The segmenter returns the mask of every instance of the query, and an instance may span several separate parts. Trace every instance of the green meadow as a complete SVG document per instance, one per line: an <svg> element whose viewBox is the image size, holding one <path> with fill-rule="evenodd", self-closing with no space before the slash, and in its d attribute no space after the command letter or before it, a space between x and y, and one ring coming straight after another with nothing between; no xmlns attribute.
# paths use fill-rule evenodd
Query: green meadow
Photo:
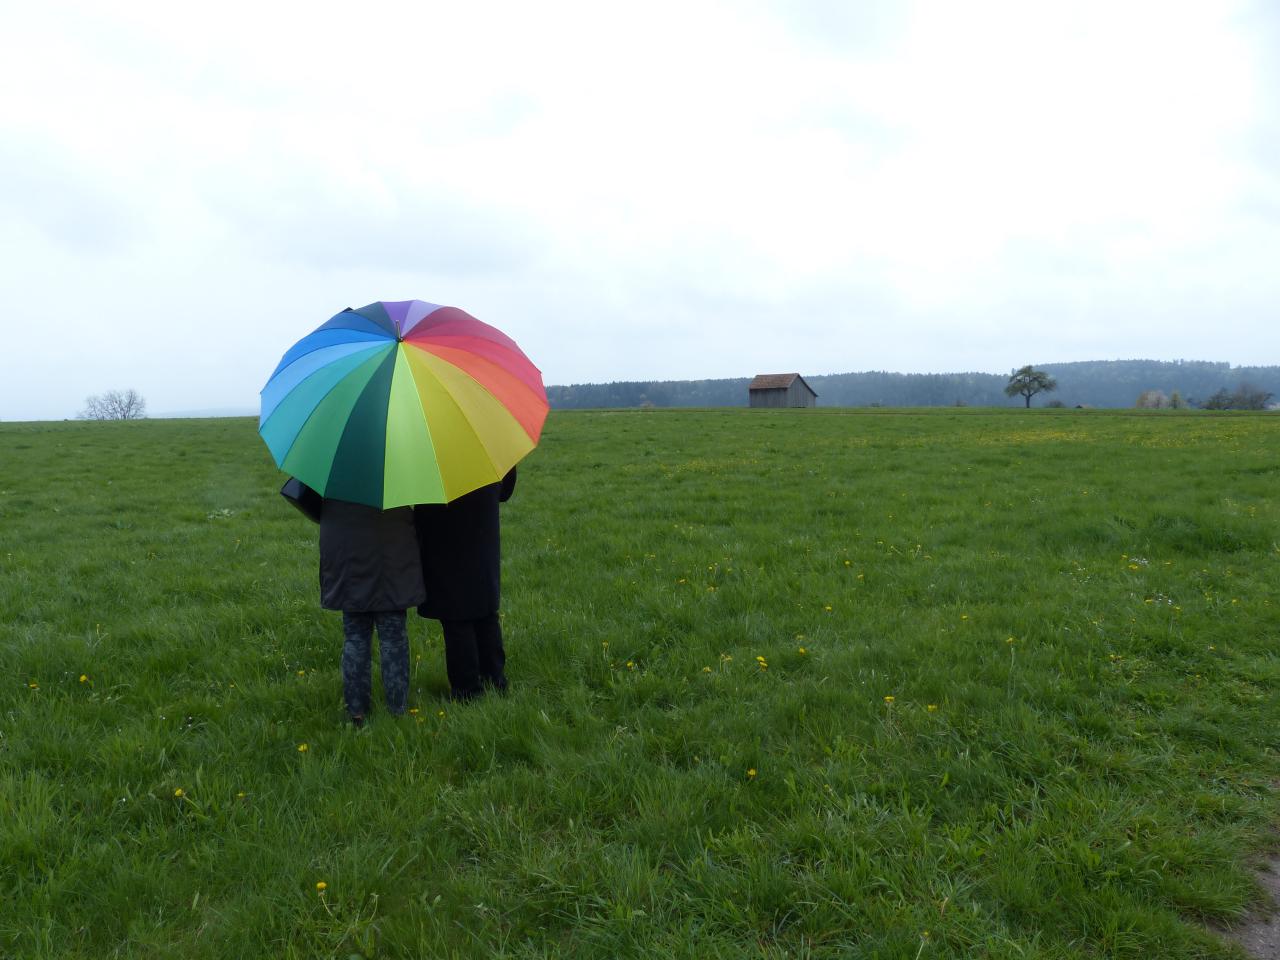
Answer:
<svg viewBox="0 0 1280 960"><path fill-rule="evenodd" d="M1280 415L1068 410L750 411L554 412L504 511L504 619L512 693L460 707L447 702L439 625L412 616L413 714L397 719L376 711L363 731L345 725L338 668L341 618L318 608L316 528L279 498L277 473L250 420L0 424L0 956L20 958L1046 958L1243 958L1219 930L1260 904L1252 868L1275 844L1280 801Z"/></svg>

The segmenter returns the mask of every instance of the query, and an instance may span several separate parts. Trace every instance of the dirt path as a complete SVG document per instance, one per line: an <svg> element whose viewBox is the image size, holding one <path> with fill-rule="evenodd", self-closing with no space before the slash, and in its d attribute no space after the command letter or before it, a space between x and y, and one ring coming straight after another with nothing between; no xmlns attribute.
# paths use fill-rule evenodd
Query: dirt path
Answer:
<svg viewBox="0 0 1280 960"><path fill-rule="evenodd" d="M1254 916L1228 931L1227 936L1241 944L1247 953L1257 960L1280 960L1280 856L1275 856L1259 875L1259 881L1270 896L1272 906L1268 913Z"/></svg>

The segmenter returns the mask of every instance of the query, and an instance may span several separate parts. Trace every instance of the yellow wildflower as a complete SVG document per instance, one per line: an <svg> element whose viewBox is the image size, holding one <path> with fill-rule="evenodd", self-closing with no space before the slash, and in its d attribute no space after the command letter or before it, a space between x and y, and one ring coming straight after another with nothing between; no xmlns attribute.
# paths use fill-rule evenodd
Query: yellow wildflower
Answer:
<svg viewBox="0 0 1280 960"><path fill-rule="evenodd" d="M885 703L890 705L894 703L895 699L894 695L886 695L883 699Z"/></svg>
<svg viewBox="0 0 1280 960"><path fill-rule="evenodd" d="M297 745L297 751L301 753L306 753L309 749L308 743L302 743Z"/></svg>
<svg viewBox="0 0 1280 960"><path fill-rule="evenodd" d="M185 796L184 789L180 787L175 789L173 794L175 798L181 798Z"/></svg>
<svg viewBox="0 0 1280 960"><path fill-rule="evenodd" d="M318 893L323 894L327 889L327 883L323 881L320 881L316 883L315 887Z"/></svg>

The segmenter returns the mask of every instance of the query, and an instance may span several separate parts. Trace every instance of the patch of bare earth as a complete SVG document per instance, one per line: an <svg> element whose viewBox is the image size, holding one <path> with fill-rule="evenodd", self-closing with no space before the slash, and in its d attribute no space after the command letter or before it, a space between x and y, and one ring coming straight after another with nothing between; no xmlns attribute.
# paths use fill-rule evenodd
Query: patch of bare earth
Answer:
<svg viewBox="0 0 1280 960"><path fill-rule="evenodd" d="M1226 930L1226 935L1240 944L1248 955L1259 960L1280 960L1280 856L1273 856L1258 875L1259 882L1269 896L1270 906L1257 911L1239 924Z"/></svg>

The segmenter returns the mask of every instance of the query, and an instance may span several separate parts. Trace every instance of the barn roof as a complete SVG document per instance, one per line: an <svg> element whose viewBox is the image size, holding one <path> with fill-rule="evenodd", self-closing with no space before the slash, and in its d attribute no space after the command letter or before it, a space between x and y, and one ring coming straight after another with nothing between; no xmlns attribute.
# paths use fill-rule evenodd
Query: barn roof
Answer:
<svg viewBox="0 0 1280 960"><path fill-rule="evenodd" d="M782 374L762 374L756 375L749 385L749 390L788 389L797 378L816 396L816 392L812 388L798 373L784 373Z"/></svg>

